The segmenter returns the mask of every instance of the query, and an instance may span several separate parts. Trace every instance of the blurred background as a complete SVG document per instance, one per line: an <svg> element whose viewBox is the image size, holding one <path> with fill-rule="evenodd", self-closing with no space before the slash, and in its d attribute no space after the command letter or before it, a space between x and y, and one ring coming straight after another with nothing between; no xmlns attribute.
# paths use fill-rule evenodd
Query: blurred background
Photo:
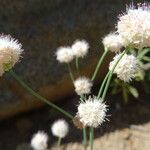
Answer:
<svg viewBox="0 0 150 150"><path fill-rule="evenodd" d="M24 52L21 62L16 65L14 69L17 74L36 91L37 91L42 95L70 112L70 113L75 114L78 101L78 97L75 95L74 90L65 65L60 64L56 61L55 52L59 46L71 45L76 39L84 39L89 42L90 48L89 56L82 60L81 63L82 74L90 77L99 58L103 51L103 47L101 42L103 37L111 31L115 31L115 25L117 22L117 17L120 13L124 12L126 8L125 6L131 2L130 0L46 0L0 0L0 33L9 34L18 39L23 44ZM64 117L59 113L45 105L26 92L7 72L3 77L0 78L0 150L29 150L31 149L29 145L32 134L40 130L44 130L48 132L50 136L50 147L54 144L56 139L50 134L50 125L56 119ZM124 100L121 93L115 94L110 89L110 93L107 98L110 106L109 114L111 114L110 121L105 123L101 128L97 129L96 138L96 146L97 150L101 147L101 150L148 150L150 146L150 123L149 80L134 83L133 84L139 92L139 96L133 95L129 95L128 102ZM76 129L69 120L71 128L69 135L63 142L65 145L62 149L66 149L70 146L70 142L73 142L75 149L80 150L81 148L81 131ZM97 87L107 70L108 62L113 56L109 55L102 66L103 68L96 79L94 92L96 93ZM149 73L146 74L147 78L149 78ZM134 1L138 3L143 1Z"/></svg>

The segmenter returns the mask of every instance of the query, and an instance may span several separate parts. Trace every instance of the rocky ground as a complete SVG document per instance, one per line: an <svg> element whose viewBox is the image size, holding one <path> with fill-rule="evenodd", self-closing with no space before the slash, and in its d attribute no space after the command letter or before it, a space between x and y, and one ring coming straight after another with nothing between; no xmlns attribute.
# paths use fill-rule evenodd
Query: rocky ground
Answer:
<svg viewBox="0 0 150 150"><path fill-rule="evenodd" d="M94 150L100 150L98 149L105 150L149 150L150 144L150 104L148 100L148 95L143 94L138 100L131 100L126 106L122 101L121 96L108 96L109 101L106 103L110 106L108 114L112 116L108 116L109 122L105 122L101 127L97 129L95 135ZM60 118L64 118L63 116L54 110L49 108L46 106L39 110L29 112L15 117L15 118L4 120L0 122L0 149L5 150L32 150L29 145L30 144L30 140L33 134L39 130L43 130L47 132L50 136L49 145L50 149L55 150L55 143L57 139L51 135L50 126L54 120ZM70 131L67 137L62 141L62 145L59 150L82 150L83 148L81 144L82 138L82 131L75 128L71 121L66 118L70 125ZM78 97L67 97L64 101L57 103L65 109L67 109L70 113L75 114L76 108L78 101Z"/></svg>

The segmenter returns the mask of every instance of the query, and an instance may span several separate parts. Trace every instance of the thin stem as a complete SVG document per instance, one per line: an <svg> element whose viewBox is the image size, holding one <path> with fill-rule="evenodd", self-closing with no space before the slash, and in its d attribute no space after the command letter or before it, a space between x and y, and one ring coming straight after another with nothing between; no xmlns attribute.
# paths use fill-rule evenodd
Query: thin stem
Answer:
<svg viewBox="0 0 150 150"><path fill-rule="evenodd" d="M73 116L71 115L67 112L61 108L52 103L46 99L44 98L40 95L34 91L23 81L22 80L15 72L12 71L14 70L10 70L9 73L16 79L19 84L20 82L21 87L22 86L32 95L44 102L53 108L57 110L65 115L71 119L73 119Z"/></svg>
<svg viewBox="0 0 150 150"><path fill-rule="evenodd" d="M99 99L101 95L104 88L106 82L109 76L110 72L110 70L105 77L103 81L99 90L97 98Z"/></svg>
<svg viewBox="0 0 150 150"><path fill-rule="evenodd" d="M58 149L59 150L59 147L61 143L62 138L58 137L57 147Z"/></svg>
<svg viewBox="0 0 150 150"><path fill-rule="evenodd" d="M79 65L79 58L77 56L75 60L76 62L76 68L78 75L80 74Z"/></svg>
<svg viewBox="0 0 150 150"><path fill-rule="evenodd" d="M115 69L115 68L124 55L126 52L127 51L123 51L116 63L114 65L111 71L110 72L106 85L103 93L102 97L103 101L105 98L110 84L113 73Z"/></svg>
<svg viewBox="0 0 150 150"><path fill-rule="evenodd" d="M92 127L90 127L90 150L93 150L93 146L94 136L94 128Z"/></svg>
<svg viewBox="0 0 150 150"><path fill-rule="evenodd" d="M87 149L87 135L86 128L87 127L83 128L83 143L85 150Z"/></svg>
<svg viewBox="0 0 150 150"><path fill-rule="evenodd" d="M91 80L93 81L96 77L100 67L105 57L109 50L107 49L106 48L103 54L100 58L95 70L92 76Z"/></svg>
<svg viewBox="0 0 150 150"><path fill-rule="evenodd" d="M68 68L70 77L72 81L73 82L74 82L74 78L71 68L70 64L69 63L67 64Z"/></svg>

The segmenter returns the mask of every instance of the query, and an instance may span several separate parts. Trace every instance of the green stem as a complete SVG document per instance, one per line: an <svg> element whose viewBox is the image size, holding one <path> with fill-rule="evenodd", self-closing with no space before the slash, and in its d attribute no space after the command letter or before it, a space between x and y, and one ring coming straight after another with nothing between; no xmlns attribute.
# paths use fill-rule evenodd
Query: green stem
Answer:
<svg viewBox="0 0 150 150"><path fill-rule="evenodd" d="M95 70L92 76L91 80L93 81L95 79L101 65L105 57L109 50L107 49L106 48L103 54L100 58Z"/></svg>
<svg viewBox="0 0 150 150"><path fill-rule="evenodd" d="M103 101L105 98L110 84L113 73L115 69L115 68L124 55L126 52L127 51L123 51L116 63L114 65L111 71L110 72L106 85L103 93L102 97Z"/></svg>
<svg viewBox="0 0 150 150"><path fill-rule="evenodd" d="M58 137L57 147L58 149L59 150L59 147L61 143L62 138Z"/></svg>
<svg viewBox="0 0 150 150"><path fill-rule="evenodd" d="M69 113L57 106L46 99L44 98L40 95L31 89L25 82L21 80L19 76L14 72L12 71L14 70L10 70L9 72L18 82L19 84L20 82L20 86L21 85L32 95L44 102L53 108L57 110L65 115L71 119L73 119L73 116L69 114Z"/></svg>
<svg viewBox="0 0 150 150"><path fill-rule="evenodd" d="M90 150L93 150L93 146L94 136L94 128L92 127L90 127Z"/></svg>
<svg viewBox="0 0 150 150"><path fill-rule="evenodd" d="M79 67L79 58L77 56L75 60L76 60L76 68L78 75L80 74Z"/></svg>
<svg viewBox="0 0 150 150"><path fill-rule="evenodd" d="M105 77L103 81L99 90L97 98L99 99L101 95L104 88L106 82L109 76L110 72L110 70Z"/></svg>
<svg viewBox="0 0 150 150"><path fill-rule="evenodd" d="M87 135L86 128L87 127L83 128L83 143L85 150L87 149Z"/></svg>
<svg viewBox="0 0 150 150"><path fill-rule="evenodd" d="M70 64L69 63L67 64L68 68L70 77L72 81L73 82L74 82L74 78L71 68Z"/></svg>

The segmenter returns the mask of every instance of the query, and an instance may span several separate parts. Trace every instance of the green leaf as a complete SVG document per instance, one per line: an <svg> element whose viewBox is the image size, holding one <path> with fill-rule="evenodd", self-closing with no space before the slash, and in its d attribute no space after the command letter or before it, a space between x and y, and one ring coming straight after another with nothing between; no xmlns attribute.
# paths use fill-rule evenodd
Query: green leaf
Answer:
<svg viewBox="0 0 150 150"><path fill-rule="evenodd" d="M140 97L139 96L139 94L137 90L137 89L132 86L128 86L128 89L131 94L136 98Z"/></svg>
<svg viewBox="0 0 150 150"><path fill-rule="evenodd" d="M142 59L149 51L150 53L150 48L146 49L143 49L138 55L138 59Z"/></svg>
<svg viewBox="0 0 150 150"><path fill-rule="evenodd" d="M126 88L124 86L122 90L123 90L123 97L126 103L127 103L129 99L128 94L128 92Z"/></svg>
<svg viewBox="0 0 150 150"><path fill-rule="evenodd" d="M146 56L145 55L142 59L148 62L150 62L150 57Z"/></svg>

